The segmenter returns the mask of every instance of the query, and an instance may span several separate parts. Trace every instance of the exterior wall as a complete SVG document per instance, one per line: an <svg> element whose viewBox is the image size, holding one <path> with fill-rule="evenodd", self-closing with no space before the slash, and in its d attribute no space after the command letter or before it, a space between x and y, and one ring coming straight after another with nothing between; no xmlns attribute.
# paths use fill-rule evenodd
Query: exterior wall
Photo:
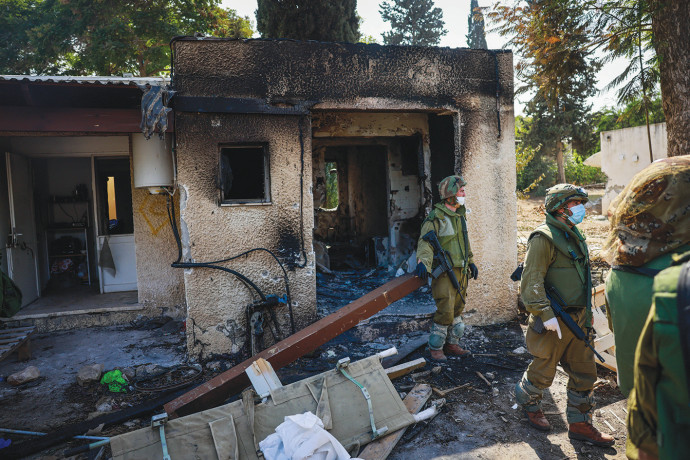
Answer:
<svg viewBox="0 0 690 460"><path fill-rule="evenodd" d="M614 199L630 181L633 176L650 164L648 139L646 125L616 130L600 132L601 146L601 168L608 178L604 195L602 199L602 210L604 214ZM667 140L666 123L650 124L650 131L653 156L655 160L667 157Z"/></svg>
<svg viewBox="0 0 690 460"><path fill-rule="evenodd" d="M196 261L218 259L257 246L280 249L284 241L299 241L299 185L300 159L298 115L331 111L426 112L452 116L455 121L455 169L468 179L468 206L474 210L469 219L470 235L481 280L471 283L466 317L471 324L495 323L515 317L517 288L509 279L516 263L516 215L512 53L501 51L262 40L201 40L189 38L175 41L173 88L176 92L176 122L179 182L181 189L183 231L187 232L189 256ZM249 292L237 279L204 269L195 269L185 272L187 303L189 307L188 342L191 353L237 352L244 339L244 306L252 300ZM219 142L268 142L271 158L271 187L273 204L269 206L218 207L216 184ZM301 305L295 309L301 321L313 314L315 305L315 277L312 247L313 215L312 200L311 136L304 135L304 182L303 237L309 255L307 267L290 272L292 296ZM231 265L265 286L282 293L276 265L266 257L255 255ZM427 205L432 187L423 192Z"/></svg>
<svg viewBox="0 0 690 460"><path fill-rule="evenodd" d="M307 264L304 268L289 267L300 258L301 247L300 234L300 156L299 124L308 133L308 121L296 116L287 117L266 115L186 114L176 116L178 181L180 190L182 230L185 241L184 261L204 262L223 259L260 246L272 250L287 266L293 308L298 329L304 326L315 317L315 275L311 233L313 218L311 187L311 145L309 136L304 137L304 167L302 213ZM231 274L207 268L185 269L186 296L188 309L188 347L190 355L239 352L246 340L245 307L260 298ZM219 163L219 144L228 143L267 143L270 161L271 204L257 205L219 206L219 192L216 186ZM254 253L223 265L242 274L257 284L265 294L285 295L282 269L271 256L263 251ZM279 308L277 312L283 333L289 330L287 308ZM270 333L265 333L265 340L269 341Z"/></svg>

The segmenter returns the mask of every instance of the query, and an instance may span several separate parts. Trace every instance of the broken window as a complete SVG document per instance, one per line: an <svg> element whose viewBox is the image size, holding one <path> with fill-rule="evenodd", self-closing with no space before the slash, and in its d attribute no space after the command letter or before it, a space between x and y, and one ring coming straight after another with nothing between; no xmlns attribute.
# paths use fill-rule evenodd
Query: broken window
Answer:
<svg viewBox="0 0 690 460"><path fill-rule="evenodd" d="M338 170L336 162L326 162L325 165L326 189L326 200L324 209L329 210L337 210L339 203L339 193Z"/></svg>
<svg viewBox="0 0 690 460"><path fill-rule="evenodd" d="M219 184L221 191L221 204L270 203L270 190L269 171L268 150L266 145L237 145L229 146L221 146L220 157L220 173Z"/></svg>

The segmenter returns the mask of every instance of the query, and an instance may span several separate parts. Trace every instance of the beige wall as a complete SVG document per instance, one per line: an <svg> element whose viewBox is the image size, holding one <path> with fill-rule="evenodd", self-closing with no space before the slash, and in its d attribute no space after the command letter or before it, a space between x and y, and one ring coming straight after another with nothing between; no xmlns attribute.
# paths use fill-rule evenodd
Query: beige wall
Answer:
<svg viewBox="0 0 690 460"><path fill-rule="evenodd" d="M649 144L646 125L616 130L600 132L601 146L601 168L608 178L604 195L602 199L602 211L606 212L611 203L635 175L651 163L649 153ZM653 156L655 160L667 157L667 142L666 123L650 124L650 131Z"/></svg>
<svg viewBox="0 0 690 460"><path fill-rule="evenodd" d="M178 114L176 121L178 162L178 181L181 194L181 216L185 246L185 259L201 262L223 259L257 247L268 248L284 260L300 255L300 148L298 123L301 117L293 116L210 114ZM208 268L185 269L186 296L188 309L188 345L190 354L238 353L246 338L245 306L260 298L233 275ZM270 160L271 205L218 206L219 192L216 187L219 161L219 144L228 143L267 143ZM298 328L303 327L315 317L315 275L311 236L313 217L311 189L311 150L309 120L305 118L302 123L305 134L303 207L304 243L308 258L307 267L288 270L292 300ZM283 295L285 291L282 270L271 256L261 251L223 265L248 277L266 294ZM277 312L284 336L289 332L287 308L279 308ZM271 334L267 331L264 337L267 342Z"/></svg>

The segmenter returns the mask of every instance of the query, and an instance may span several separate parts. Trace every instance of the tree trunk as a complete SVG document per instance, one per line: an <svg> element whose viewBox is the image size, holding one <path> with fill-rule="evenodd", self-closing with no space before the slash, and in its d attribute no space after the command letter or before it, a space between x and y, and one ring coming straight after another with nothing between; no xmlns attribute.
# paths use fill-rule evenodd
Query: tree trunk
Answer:
<svg viewBox="0 0 690 460"><path fill-rule="evenodd" d="M560 139L556 144L556 159L558 171L558 177L559 183L566 183L565 171L564 158L563 147L563 143Z"/></svg>
<svg viewBox="0 0 690 460"><path fill-rule="evenodd" d="M690 72L690 40L688 40L688 30L690 30L690 1L684 0L655 0L650 3L653 9L652 26L654 37L653 43L660 61L660 82L663 105L667 125L668 157L690 154Z"/></svg>

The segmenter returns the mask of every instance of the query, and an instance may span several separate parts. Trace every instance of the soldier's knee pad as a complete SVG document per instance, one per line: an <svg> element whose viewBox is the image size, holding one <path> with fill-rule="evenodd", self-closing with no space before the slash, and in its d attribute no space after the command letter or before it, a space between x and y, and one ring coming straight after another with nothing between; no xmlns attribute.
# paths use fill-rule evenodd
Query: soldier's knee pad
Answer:
<svg viewBox="0 0 690 460"><path fill-rule="evenodd" d="M460 339L463 335L465 330L465 325L461 316L457 316L459 317L455 317L449 329L449 332L447 340L449 344L458 344Z"/></svg>
<svg viewBox="0 0 690 460"><path fill-rule="evenodd" d="M516 383L515 391L516 401L524 408L529 411L535 411L540 409L541 400L543 395L543 391L532 384L524 374L522 379Z"/></svg>
<svg viewBox="0 0 690 460"><path fill-rule="evenodd" d="M447 326L441 325L433 322L430 334L428 343L430 348L436 350L442 349L445 343L447 335Z"/></svg>
<svg viewBox="0 0 690 460"><path fill-rule="evenodd" d="M566 412L568 423L587 422L592 424L592 414L596 406L596 404L594 400L593 391L580 392L568 389L567 396L568 399Z"/></svg>

